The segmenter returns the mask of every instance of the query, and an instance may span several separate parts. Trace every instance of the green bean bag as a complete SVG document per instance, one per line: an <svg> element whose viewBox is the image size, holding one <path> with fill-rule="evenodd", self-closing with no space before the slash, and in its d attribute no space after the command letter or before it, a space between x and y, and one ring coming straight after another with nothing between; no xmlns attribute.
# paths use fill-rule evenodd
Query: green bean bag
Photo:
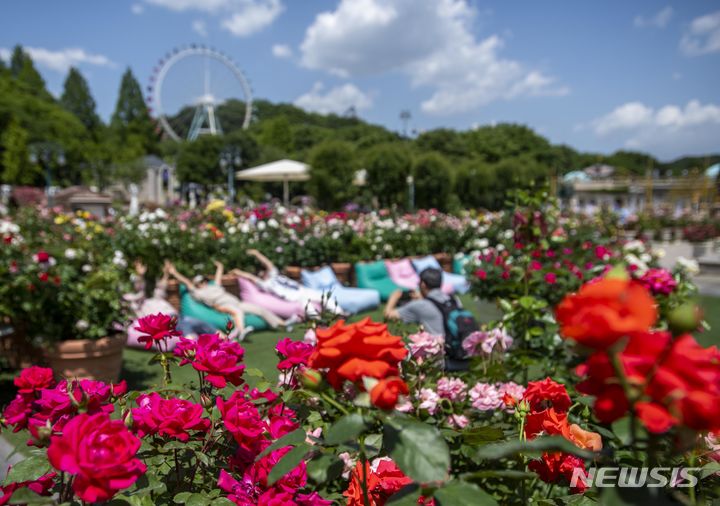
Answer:
<svg viewBox="0 0 720 506"><path fill-rule="evenodd" d="M219 330L224 330L230 317L228 314L220 312L194 299L187 290L185 285L180 285L180 311L182 315L199 319L205 322ZM256 331L268 329L269 327L265 320L256 315L246 313L244 319L245 326L252 326Z"/></svg>
<svg viewBox="0 0 720 506"><path fill-rule="evenodd" d="M382 301L387 301L391 294L397 290L402 290L402 288L393 282L390 277L384 261L380 260L375 262L359 262L355 264L355 271L358 288L374 289L379 293Z"/></svg>

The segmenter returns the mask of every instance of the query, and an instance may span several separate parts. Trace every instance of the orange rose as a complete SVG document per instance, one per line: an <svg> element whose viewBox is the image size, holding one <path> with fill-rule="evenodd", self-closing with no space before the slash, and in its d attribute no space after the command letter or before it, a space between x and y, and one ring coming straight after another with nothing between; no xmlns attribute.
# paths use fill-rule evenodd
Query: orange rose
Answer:
<svg viewBox="0 0 720 506"><path fill-rule="evenodd" d="M380 379L398 375L398 364L408 353L400 337L391 335L387 329L387 325L374 322L368 318L352 324L346 324L343 319L328 328L320 328L316 330L317 344L309 360L309 367L327 370L327 380L337 391L341 388L344 381L358 382L364 376Z"/></svg>
<svg viewBox="0 0 720 506"><path fill-rule="evenodd" d="M602 439L600 434L593 432L584 430L576 424L570 424L568 433L569 437L564 434L563 435L577 446L582 449L594 451L600 451L602 448Z"/></svg>
<svg viewBox="0 0 720 506"><path fill-rule="evenodd" d="M394 408L400 395L408 395L409 391L407 384L401 379L397 377L391 377L380 380L371 390L370 395L372 404L379 408L386 410L390 410Z"/></svg>
<svg viewBox="0 0 720 506"><path fill-rule="evenodd" d="M597 349L606 349L623 336L633 333L648 331L655 323L657 318L657 311L653 298L646 288L632 280L613 277L606 278L583 285L577 293L566 296L556 309L556 318L560 325L560 333L565 337L570 338L585 346Z"/></svg>

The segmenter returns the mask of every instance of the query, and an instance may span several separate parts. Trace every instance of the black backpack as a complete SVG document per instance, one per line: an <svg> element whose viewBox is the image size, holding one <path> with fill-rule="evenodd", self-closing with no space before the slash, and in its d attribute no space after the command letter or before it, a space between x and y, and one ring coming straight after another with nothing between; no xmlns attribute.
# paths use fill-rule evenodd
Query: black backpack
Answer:
<svg viewBox="0 0 720 506"><path fill-rule="evenodd" d="M473 315L467 310L461 307L459 303L455 297L451 296L444 302L440 302L432 298L426 298L431 302L441 311L443 318L443 322L445 333L445 351L446 357L452 360L464 360L468 357L462 347L462 343L465 338L472 333L479 330L479 326Z"/></svg>

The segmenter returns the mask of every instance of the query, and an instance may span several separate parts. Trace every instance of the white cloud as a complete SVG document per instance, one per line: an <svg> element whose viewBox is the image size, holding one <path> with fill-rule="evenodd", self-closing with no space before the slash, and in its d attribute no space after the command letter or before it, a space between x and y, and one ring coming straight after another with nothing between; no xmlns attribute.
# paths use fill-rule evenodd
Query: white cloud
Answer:
<svg viewBox="0 0 720 506"><path fill-rule="evenodd" d="M270 25L282 12L285 9L280 0L256 0L242 2L242 8L234 13L231 18L227 19L222 22L222 27L228 30L234 35L241 37L248 36Z"/></svg>
<svg viewBox="0 0 720 506"><path fill-rule="evenodd" d="M144 6L141 4L133 4L131 7L131 12L136 15L141 15L144 11Z"/></svg>
<svg viewBox="0 0 720 506"><path fill-rule="evenodd" d="M674 11L672 7L668 6L649 17L646 17L639 15L634 18L634 25L637 27L651 27L662 28L666 27L674 15Z"/></svg>
<svg viewBox="0 0 720 506"><path fill-rule="evenodd" d="M281 59L285 59L290 58L294 55L291 47L287 45L283 44L276 44L272 46L272 54L276 57Z"/></svg>
<svg viewBox="0 0 720 506"><path fill-rule="evenodd" d="M334 87L326 91L322 82L316 82L310 91L297 98L294 103L297 106L309 111L325 114L332 113L341 114L353 107L357 110L367 109L372 106L372 99L351 83L347 83L343 85Z"/></svg>
<svg viewBox="0 0 720 506"><path fill-rule="evenodd" d="M680 48L686 55L693 56L717 52L720 52L720 10L694 19L680 41Z"/></svg>
<svg viewBox="0 0 720 506"><path fill-rule="evenodd" d="M192 24L192 30L200 36L204 38L208 36L208 34L206 24L203 20L194 20Z"/></svg>
<svg viewBox="0 0 720 506"><path fill-rule="evenodd" d="M190 11L199 11L218 16L222 16L221 27L229 31L234 35L240 37L248 36L261 30L270 25L285 10L281 0L145 0L147 3L179 12Z"/></svg>
<svg viewBox="0 0 720 506"><path fill-rule="evenodd" d="M703 153L717 149L717 139L720 139L720 105L704 104L697 100L691 100L684 106L668 105L655 109L640 102L629 102L618 107L609 113L593 121L592 128L597 135L603 137L615 136L624 141L625 146L629 148L649 150L660 155L670 156Z"/></svg>
<svg viewBox="0 0 720 506"><path fill-rule="evenodd" d="M496 34L478 41L472 32L471 25L477 13L465 0L439 0L431 2L408 0L342 0L334 11L320 13L306 32L301 48L301 64L307 68L324 70L342 77L375 74L398 70L408 75L413 86L427 86L433 90L432 95L422 103L423 110L430 113L452 113L472 109L497 100L536 95L560 95L568 93L568 88L556 85L554 79L537 70L529 69L518 61L500 58L499 53L504 41Z"/></svg>
<svg viewBox="0 0 720 506"><path fill-rule="evenodd" d="M31 47L23 47L23 50L29 54L36 65L60 72L65 72L72 66L77 66L83 64L107 67L114 67L117 65L104 55L88 53L83 49L79 48L68 48L60 50L50 50L45 48ZM0 48L0 55L5 59L9 59L11 54L10 50L6 48Z"/></svg>

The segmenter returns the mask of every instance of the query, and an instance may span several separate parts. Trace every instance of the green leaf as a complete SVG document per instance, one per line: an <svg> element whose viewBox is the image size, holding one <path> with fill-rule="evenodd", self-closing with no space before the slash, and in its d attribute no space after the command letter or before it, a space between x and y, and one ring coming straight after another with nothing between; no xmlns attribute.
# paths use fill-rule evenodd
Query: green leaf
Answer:
<svg viewBox="0 0 720 506"><path fill-rule="evenodd" d="M256 462L273 451L288 446L294 446L305 441L307 435L304 429L298 428L282 437L274 442L258 455L255 460Z"/></svg>
<svg viewBox="0 0 720 506"><path fill-rule="evenodd" d="M324 439L327 445L336 445L343 442L356 439L363 431L366 427L365 421L361 415L357 413L350 413L342 417L328 429Z"/></svg>
<svg viewBox="0 0 720 506"><path fill-rule="evenodd" d="M180 504L184 504L187 500L191 494L191 492L182 492L177 494L176 494L173 499L175 503Z"/></svg>
<svg viewBox="0 0 720 506"><path fill-rule="evenodd" d="M385 505L392 506L416 506L420 495L420 487L416 484L413 483L406 486L391 496Z"/></svg>
<svg viewBox="0 0 720 506"><path fill-rule="evenodd" d="M12 466L4 482L5 486L11 483L19 483L29 481L34 481L51 471L51 467L45 455L35 455Z"/></svg>
<svg viewBox="0 0 720 506"><path fill-rule="evenodd" d="M535 439L531 441L511 441L494 444L490 444L480 448L476 454L476 459L495 460L519 454L539 454L546 451L560 451L578 456L585 459L589 459L595 456L592 452L582 450L561 436L549 436Z"/></svg>
<svg viewBox="0 0 720 506"><path fill-rule="evenodd" d="M33 505L37 506L42 505L51 505L55 503L51 497L44 497L39 495L27 488L23 487L15 491L10 498L8 504L15 505Z"/></svg>
<svg viewBox="0 0 720 506"><path fill-rule="evenodd" d="M529 472L516 470L506 469L508 470L482 470L462 475L462 478L468 481L490 478L521 479L533 479L537 478L537 474L533 472Z"/></svg>
<svg viewBox="0 0 720 506"><path fill-rule="evenodd" d="M496 500L475 484L457 480L453 480L440 489L435 492L434 497L439 506L465 506L471 504L475 506L495 506L498 504Z"/></svg>
<svg viewBox="0 0 720 506"><path fill-rule="evenodd" d="M210 502L211 506L233 506L236 504L231 501L225 497L219 497Z"/></svg>
<svg viewBox="0 0 720 506"><path fill-rule="evenodd" d="M384 444L388 450L389 455L402 471L416 482L425 483L446 480L450 463L450 455L446 441L435 427L409 419L398 418L389 419L384 428Z"/></svg>
<svg viewBox="0 0 720 506"><path fill-rule="evenodd" d="M341 475L344 468L344 464L337 456L329 454L324 454L319 457L314 459L307 463L307 473L310 478L317 483L320 484L330 481L331 483Z"/></svg>
<svg viewBox="0 0 720 506"><path fill-rule="evenodd" d="M264 375L260 369L254 368L249 368L245 370L244 374L248 376L255 377L264 378Z"/></svg>
<svg viewBox="0 0 720 506"><path fill-rule="evenodd" d="M463 440L468 444L477 445L499 440L504 437L504 432L499 427L487 426L482 426L478 427L474 427L463 431L462 434Z"/></svg>
<svg viewBox="0 0 720 506"><path fill-rule="evenodd" d="M187 497L186 506L204 506L208 505L210 501L206 497L201 494L197 493L192 493Z"/></svg>
<svg viewBox="0 0 720 506"><path fill-rule="evenodd" d="M278 463L273 467L268 476L268 485L272 485L281 478L298 466L303 459L305 455L310 448L305 442L295 447L282 457Z"/></svg>

